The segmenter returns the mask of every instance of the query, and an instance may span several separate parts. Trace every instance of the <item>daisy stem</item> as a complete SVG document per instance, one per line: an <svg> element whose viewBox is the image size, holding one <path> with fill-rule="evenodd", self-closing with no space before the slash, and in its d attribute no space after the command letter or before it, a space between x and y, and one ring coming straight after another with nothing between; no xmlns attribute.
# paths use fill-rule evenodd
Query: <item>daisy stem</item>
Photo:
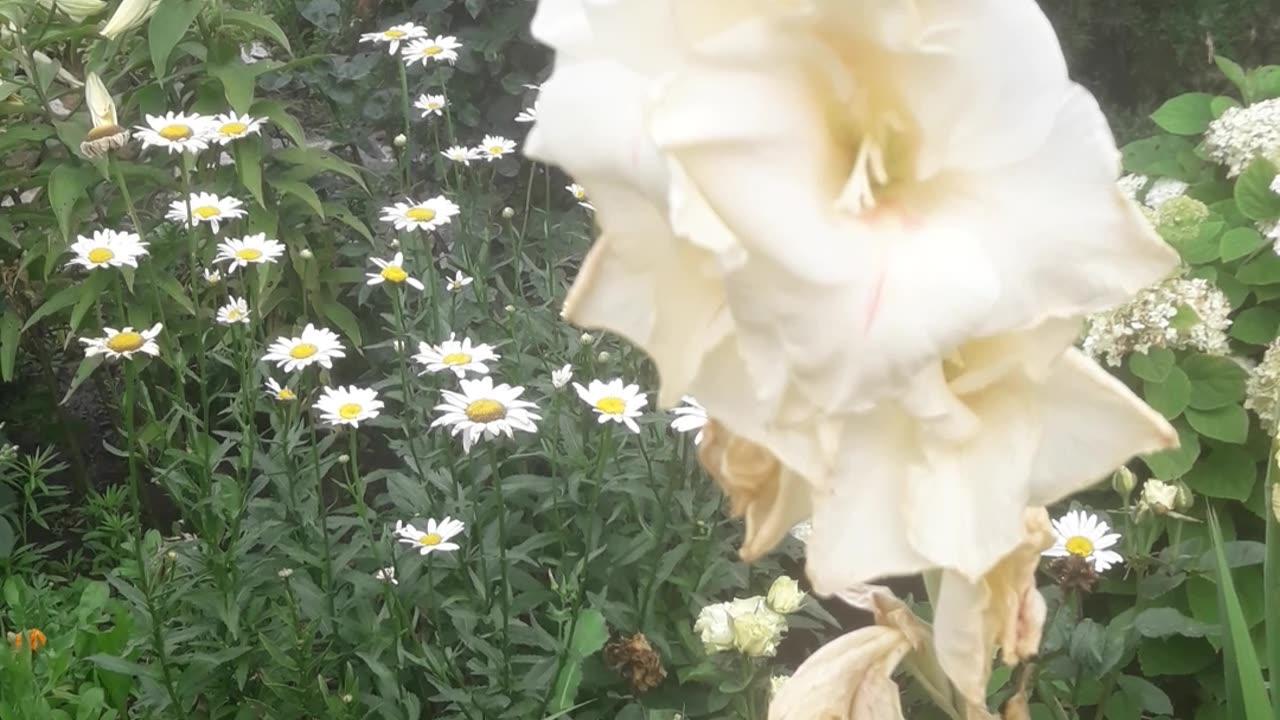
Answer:
<svg viewBox="0 0 1280 720"><path fill-rule="evenodd" d="M506 522L506 507L503 493L500 465L495 448L490 444L489 455L492 471L492 479L496 494L498 508L498 536L499 568L501 583L499 598L502 616L503 687L508 693L511 689L510 649L509 640L510 605L510 590L506 550L508 542Z"/></svg>
<svg viewBox="0 0 1280 720"><path fill-rule="evenodd" d="M324 557L324 565L322 569L323 588L327 601L331 629L336 629L336 611L332 585L332 556L328 525L328 509L324 494L324 488L323 477L320 465L317 440L314 421L308 423L310 438L311 452L316 484L315 488Z"/></svg>
<svg viewBox="0 0 1280 720"><path fill-rule="evenodd" d="M671 507L671 500L682 476L680 472L671 472L662 496L658 498L655 487L655 498L659 501L656 509L658 513L654 531L655 548L652 567L642 595L638 618L637 630L643 630L647 623L648 615L656 589L658 572L662 564L664 541ZM654 482L653 472L643 442L643 434L640 434L640 448L649 469L650 485ZM682 446L686 443L682 441Z"/></svg>
<svg viewBox="0 0 1280 720"><path fill-rule="evenodd" d="M198 386L202 421L199 455L201 463L200 474L202 482L201 493L202 497L208 497L210 492L211 478L209 463L209 449L207 440L210 429L210 415L205 366L206 365L201 290L200 284L196 279L199 268L198 258L199 232L191 204L190 165L191 156L184 153L181 174L184 198L187 213L189 269L195 314L196 363L199 376ZM196 442L198 437L192 436L191 441Z"/></svg>
<svg viewBox="0 0 1280 720"><path fill-rule="evenodd" d="M133 541L135 560L137 564L138 580L150 621L153 648L157 655L168 695L178 717L187 717L178 696L163 637L162 620L159 615L149 574L149 568L143 546L143 531L135 417L134 412L137 371L132 360L125 359L126 383L124 407L124 417L127 435L130 496L136 527Z"/></svg>
<svg viewBox="0 0 1280 720"><path fill-rule="evenodd" d="M404 127L404 134L406 141L402 151L401 159L403 176L403 190L408 195L411 184L410 167L413 156L413 142L411 130L411 116L409 95L405 62L397 62L402 105L402 111Z"/></svg>
<svg viewBox="0 0 1280 720"><path fill-rule="evenodd" d="M414 414L415 405L408 370L408 363L406 355L409 336L404 316L403 301L403 292L395 285L392 300L398 337L396 344L402 396L402 411L400 415L407 445L414 464L414 471L423 487L427 485L422 465L415 442L410 414Z"/></svg>
<svg viewBox="0 0 1280 720"><path fill-rule="evenodd" d="M116 183L120 190L125 204L127 213L133 224L134 230L139 236L140 241L145 242L145 231L136 210L128 184L118 161L113 153L108 153L109 169L116 179Z"/></svg>

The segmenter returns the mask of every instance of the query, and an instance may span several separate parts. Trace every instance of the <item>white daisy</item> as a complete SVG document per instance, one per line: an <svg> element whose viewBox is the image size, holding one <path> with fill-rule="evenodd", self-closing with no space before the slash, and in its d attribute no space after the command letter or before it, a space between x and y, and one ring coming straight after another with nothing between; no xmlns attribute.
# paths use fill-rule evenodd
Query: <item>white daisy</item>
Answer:
<svg viewBox="0 0 1280 720"><path fill-rule="evenodd" d="M223 277L220 271L216 269L205 268L202 272L205 281L210 285L216 285L222 281Z"/></svg>
<svg viewBox="0 0 1280 720"><path fill-rule="evenodd" d="M424 284L419 280L410 276L403 268L404 256L398 251L390 261L374 258L370 259L381 271L377 273L367 273L367 285L390 283L395 285L406 284L420 291L424 290Z"/></svg>
<svg viewBox="0 0 1280 720"><path fill-rule="evenodd" d="M515 122L526 123L536 122L538 110L538 104L535 100L534 106L523 109L515 118Z"/></svg>
<svg viewBox="0 0 1280 720"><path fill-rule="evenodd" d="M479 160L481 155L475 148L471 148L455 145L441 152L442 155L451 161L467 165L473 160Z"/></svg>
<svg viewBox="0 0 1280 720"><path fill-rule="evenodd" d="M444 95L421 94L415 102L415 107L422 111L421 117L426 118L432 115L443 116L443 111L447 105L447 101Z"/></svg>
<svg viewBox="0 0 1280 720"><path fill-rule="evenodd" d="M431 427L444 426L452 427L452 435L462 435L464 452L469 452L477 440L497 438L501 433L514 438L514 431L536 432L535 422L541 417L530 410L537 410L533 403L518 399L525 389L502 384L495 386L491 377L486 376L473 380L460 380L460 392L441 390L446 401L435 408L444 413L433 422Z"/></svg>
<svg viewBox="0 0 1280 720"><path fill-rule="evenodd" d="M170 112L162 116L145 115L146 125L135 127L136 135L142 142L145 149L152 146L166 148L171 152L196 152L207 148L211 140L211 122L209 118L196 114L187 114Z"/></svg>
<svg viewBox="0 0 1280 720"><path fill-rule="evenodd" d="M487 161L493 161L501 158L515 151L516 145L514 141L501 136L486 135L480 144L475 150L479 156Z"/></svg>
<svg viewBox="0 0 1280 720"><path fill-rule="evenodd" d="M606 383L599 380L592 380L587 387L573 383L579 397L597 412L599 424L611 421L623 424L636 434L640 431L635 419L641 415L641 411L647 404L647 396L634 384L624 385L622 379L614 379Z"/></svg>
<svg viewBox="0 0 1280 720"><path fill-rule="evenodd" d="M288 387L280 385L274 378L268 378L265 384L268 396L277 401L291 401L297 399L296 393Z"/></svg>
<svg viewBox="0 0 1280 720"><path fill-rule="evenodd" d="M413 40L401 53L403 61L409 66L418 61L425 65L433 61L440 61L452 63L456 61L458 57L457 50L463 46L454 36L437 36L433 38Z"/></svg>
<svg viewBox="0 0 1280 720"><path fill-rule="evenodd" d="M286 245L273 239L267 239L264 232L235 239L226 239L217 245L218 252L213 262L230 262L229 272L250 264L273 263L286 252Z"/></svg>
<svg viewBox="0 0 1280 720"><path fill-rule="evenodd" d="M85 356L93 356L104 354L110 359L129 358L139 352L154 356L159 356L159 348L155 340L162 329L162 324L157 323L147 330L137 331L130 327L117 330L110 328L104 328L104 336L100 338L79 338L80 342L85 344Z"/></svg>
<svg viewBox="0 0 1280 720"><path fill-rule="evenodd" d="M77 265L90 269L126 266L137 268L137 258L148 254L147 244L141 241L137 233L105 229L94 231L92 237L79 236L69 249L75 256L68 262L68 266Z"/></svg>
<svg viewBox="0 0 1280 720"><path fill-rule="evenodd" d="M414 23L403 23L391 27L379 32L361 34L360 42L385 43L389 45L388 50L393 56L397 51L401 42L426 37L427 29Z"/></svg>
<svg viewBox="0 0 1280 720"><path fill-rule="evenodd" d="M213 141L223 145L227 144L237 139L245 137L250 134L260 134L261 125L267 121L263 118L257 118L247 115L238 115L234 112L213 116L210 122L210 136Z"/></svg>
<svg viewBox="0 0 1280 720"><path fill-rule="evenodd" d="M447 516L438 522L434 519L428 519L425 532L417 529L414 525L397 521L394 533L399 541L416 547L421 555L427 555L432 552L443 551L454 551L459 549L459 545L449 541L454 537L462 533L465 528L464 523Z"/></svg>
<svg viewBox="0 0 1280 720"><path fill-rule="evenodd" d="M464 274L460 271L456 271L452 279L447 280L446 286L448 291L453 292L461 292L467 286L473 282L473 278Z"/></svg>
<svg viewBox="0 0 1280 720"><path fill-rule="evenodd" d="M448 223L459 211L458 206L441 195L422 202L416 202L406 197L406 202L398 202L393 205L382 208L381 221L393 223L396 230L422 230L429 231Z"/></svg>
<svg viewBox="0 0 1280 720"><path fill-rule="evenodd" d="M685 433L697 430L694 440L695 444L700 444L703 438L703 429L709 420L706 409L692 397L683 395L682 399L685 404L679 407L674 408L672 412L676 415L671 424L672 429L678 432Z"/></svg>
<svg viewBox="0 0 1280 720"><path fill-rule="evenodd" d="M1056 557L1076 556L1090 562L1096 571L1101 572L1116 564L1123 562L1123 558L1117 552L1108 549L1115 545L1122 536L1117 533L1111 533L1107 523L1094 514L1074 509L1052 523L1055 536L1055 545L1043 552L1043 556Z"/></svg>
<svg viewBox="0 0 1280 720"><path fill-rule="evenodd" d="M357 429L360 422L376 418L385 404L377 398L379 394L373 389L354 386L340 387L325 387L313 407L320 411L322 419L331 425L349 425Z"/></svg>
<svg viewBox="0 0 1280 720"><path fill-rule="evenodd" d="M199 192L190 194L188 200L176 200L170 203L170 209L165 218L189 227L201 223L209 223L215 234L219 232L221 222L244 217L247 213L242 208L243 203L238 199L230 197L221 197L212 193ZM190 210L193 220L188 216L188 202Z"/></svg>
<svg viewBox="0 0 1280 720"><path fill-rule="evenodd" d="M449 339L435 346L424 342L419 342L419 352L412 357L417 363L427 366L421 374L439 372L446 370L452 371L459 379L465 377L468 372L479 374L488 374L489 370L486 363L501 358L490 345L481 343L473 345L470 338L464 338L461 342L457 341L455 335L451 334Z"/></svg>
<svg viewBox="0 0 1280 720"><path fill-rule="evenodd" d="M580 185L576 183L572 183L564 188L571 193L578 202L579 205L589 210L595 211L595 207L587 200L587 195L585 189Z"/></svg>
<svg viewBox="0 0 1280 720"><path fill-rule="evenodd" d="M573 367L569 364L565 364L564 366L552 372L551 381L554 388L558 389L562 388L569 383L573 375Z"/></svg>
<svg viewBox="0 0 1280 720"><path fill-rule="evenodd" d="M230 325L238 323L245 324L250 323L249 308L245 299L241 298L229 297L225 305L218 309L216 317L217 322L224 325Z"/></svg>
<svg viewBox="0 0 1280 720"><path fill-rule="evenodd" d="M373 576L376 580L393 585L398 585L399 583L396 577L396 571L394 566L388 566L378 570L373 573Z"/></svg>
<svg viewBox="0 0 1280 720"><path fill-rule="evenodd" d="M345 357L345 351L337 334L325 328L318 328L308 323L299 337L279 337L269 346L268 351L263 357L263 361L273 361L286 372L291 372L316 363L327 369L331 368L334 359Z"/></svg>

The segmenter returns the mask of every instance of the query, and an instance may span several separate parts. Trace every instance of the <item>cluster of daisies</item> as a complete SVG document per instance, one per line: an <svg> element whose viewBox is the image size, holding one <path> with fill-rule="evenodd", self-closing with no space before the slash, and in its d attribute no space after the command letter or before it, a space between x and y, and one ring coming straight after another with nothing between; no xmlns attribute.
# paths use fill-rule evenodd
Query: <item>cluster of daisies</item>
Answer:
<svg viewBox="0 0 1280 720"><path fill-rule="evenodd" d="M202 151L213 145L224 145L252 134L258 134L265 120L232 112L211 116L189 113L168 112L164 115L145 115L146 125L135 127L135 135L143 144L144 148L155 147L166 149L171 153L194 152Z"/></svg>

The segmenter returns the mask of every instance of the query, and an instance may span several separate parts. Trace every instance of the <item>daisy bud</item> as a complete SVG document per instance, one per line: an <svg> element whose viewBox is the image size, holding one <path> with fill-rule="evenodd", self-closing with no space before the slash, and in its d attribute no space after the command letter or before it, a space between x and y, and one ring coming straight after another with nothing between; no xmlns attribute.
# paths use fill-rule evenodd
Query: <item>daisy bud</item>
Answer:
<svg viewBox="0 0 1280 720"><path fill-rule="evenodd" d="M609 351L601 351L597 356L598 362L605 363L609 361L611 357Z"/></svg>
<svg viewBox="0 0 1280 720"><path fill-rule="evenodd" d="M400 245L399 239L394 238L389 241L389 246L392 248L398 248Z"/></svg>
<svg viewBox="0 0 1280 720"><path fill-rule="evenodd" d="M1122 467L1112 475L1112 488L1123 498L1127 498L1132 493L1136 486L1136 479L1132 471L1126 467Z"/></svg>
<svg viewBox="0 0 1280 720"><path fill-rule="evenodd" d="M504 306L505 312L510 313L514 313L516 309L514 305L510 304Z"/></svg>
<svg viewBox="0 0 1280 720"><path fill-rule="evenodd" d="M305 260L310 260L314 258L313 252L307 248L303 248L299 253L300 257Z"/></svg>
<svg viewBox="0 0 1280 720"><path fill-rule="evenodd" d="M343 703L350 704L354 700L353 695L349 694L344 694L341 698Z"/></svg>
<svg viewBox="0 0 1280 720"><path fill-rule="evenodd" d="M294 571L290 568L283 568L278 571L277 574L279 578L284 579L291 577Z"/></svg>
<svg viewBox="0 0 1280 720"><path fill-rule="evenodd" d="M398 148L403 148L407 143L407 137L403 134L398 134L394 137L393 142L394 146Z"/></svg>
<svg viewBox="0 0 1280 720"><path fill-rule="evenodd" d="M339 456L338 459L339 464L347 464L350 460L350 456L344 453Z"/></svg>
<svg viewBox="0 0 1280 720"><path fill-rule="evenodd" d="M166 553L166 558L170 561L175 561L177 558L177 552L171 550Z"/></svg>
<svg viewBox="0 0 1280 720"><path fill-rule="evenodd" d="M505 219L510 219L514 217L515 212L513 208L506 206L501 210L501 216Z"/></svg>
<svg viewBox="0 0 1280 720"><path fill-rule="evenodd" d="M581 344L590 344L594 341L594 337L589 333L584 333L579 337Z"/></svg>

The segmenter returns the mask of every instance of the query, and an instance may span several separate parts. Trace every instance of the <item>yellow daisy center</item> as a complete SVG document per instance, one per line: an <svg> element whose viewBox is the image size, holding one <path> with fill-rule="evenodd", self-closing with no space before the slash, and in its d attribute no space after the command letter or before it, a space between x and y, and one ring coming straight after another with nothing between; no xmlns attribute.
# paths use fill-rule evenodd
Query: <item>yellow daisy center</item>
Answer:
<svg viewBox="0 0 1280 720"><path fill-rule="evenodd" d="M193 213L200 218L207 220L220 216L221 212L220 208L213 206L201 206L193 210Z"/></svg>
<svg viewBox="0 0 1280 720"><path fill-rule="evenodd" d="M312 357L319 351L316 345L308 343L300 343L292 348L289 352L290 356L295 359L306 359Z"/></svg>
<svg viewBox="0 0 1280 720"><path fill-rule="evenodd" d="M384 36L390 39L399 39L405 37L406 33L401 30L392 29L384 31Z"/></svg>
<svg viewBox="0 0 1280 720"><path fill-rule="evenodd" d="M434 56L439 54L443 52L443 48L437 45L433 45L423 49L422 54L425 56Z"/></svg>
<svg viewBox="0 0 1280 720"><path fill-rule="evenodd" d="M493 155L500 155L504 153L505 149L502 145L493 145L488 147L488 152Z"/></svg>
<svg viewBox="0 0 1280 720"><path fill-rule="evenodd" d="M189 125L181 124L169 124L157 131L159 135L167 140L176 141L188 139L194 135L192 129Z"/></svg>
<svg viewBox="0 0 1280 720"><path fill-rule="evenodd" d="M96 248L87 253L87 258L93 263L104 263L113 259L115 255L113 251L107 248Z"/></svg>
<svg viewBox="0 0 1280 720"><path fill-rule="evenodd" d="M106 343L106 347L115 352L120 353L131 352L139 350L145 343L145 338L137 332L128 331L119 333L109 339Z"/></svg>
<svg viewBox="0 0 1280 720"><path fill-rule="evenodd" d="M622 398L615 396L610 396L599 399L594 406L605 414L614 415L620 415L626 410L626 403Z"/></svg>
<svg viewBox="0 0 1280 720"><path fill-rule="evenodd" d="M236 252L235 258L246 261L255 261L259 259L263 256L263 252L261 250L254 248L245 248Z"/></svg>
<svg viewBox="0 0 1280 720"><path fill-rule="evenodd" d="M1094 543L1089 539L1082 536L1073 536L1066 541L1065 548L1070 554L1081 557L1087 557L1093 553L1094 549Z"/></svg>
<svg viewBox="0 0 1280 720"><path fill-rule="evenodd" d="M429 547L438 545L444 541L443 537L436 533L426 533L418 541L420 545L427 546Z"/></svg>
<svg viewBox="0 0 1280 720"><path fill-rule="evenodd" d="M231 137L237 137L244 134L248 131L248 125L238 122L229 122L222 125L219 129L220 135Z"/></svg>
<svg viewBox="0 0 1280 720"><path fill-rule="evenodd" d="M430 208L424 207L415 207L408 210L405 214L408 219L420 222L429 222L436 217L436 212Z"/></svg>
<svg viewBox="0 0 1280 720"><path fill-rule="evenodd" d="M396 266L388 266L381 271L381 277L387 281L393 283L403 283L408 277L408 273L400 267Z"/></svg>
<svg viewBox="0 0 1280 720"><path fill-rule="evenodd" d="M503 419L506 415L507 410L502 403L491 399L480 399L471 402L465 409L465 414L471 422L484 423L493 422Z"/></svg>
<svg viewBox="0 0 1280 720"><path fill-rule="evenodd" d="M441 362L448 366L453 366L466 365L472 361L472 356L469 354L461 352L454 352L446 355L442 357Z"/></svg>
<svg viewBox="0 0 1280 720"><path fill-rule="evenodd" d="M296 399L296 395L290 388L281 388L276 394L276 400L287 401Z"/></svg>
<svg viewBox="0 0 1280 720"><path fill-rule="evenodd" d="M351 420L357 418L361 413L363 409L361 405L357 403L346 403L338 408L338 415L345 420Z"/></svg>

